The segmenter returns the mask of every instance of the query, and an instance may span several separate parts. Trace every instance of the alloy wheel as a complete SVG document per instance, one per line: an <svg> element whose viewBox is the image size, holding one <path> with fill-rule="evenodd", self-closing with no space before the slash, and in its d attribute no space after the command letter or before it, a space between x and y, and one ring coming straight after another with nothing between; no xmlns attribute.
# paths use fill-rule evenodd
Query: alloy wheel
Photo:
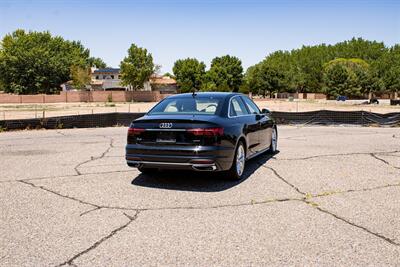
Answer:
<svg viewBox="0 0 400 267"><path fill-rule="evenodd" d="M271 142L271 148L273 149L270 149L274 152L276 151L277 147L277 135L276 130L274 127L272 131Z"/></svg>
<svg viewBox="0 0 400 267"><path fill-rule="evenodd" d="M241 176L244 170L245 162L245 155L244 148L242 144L240 144L237 150L236 159L236 169L238 176Z"/></svg>

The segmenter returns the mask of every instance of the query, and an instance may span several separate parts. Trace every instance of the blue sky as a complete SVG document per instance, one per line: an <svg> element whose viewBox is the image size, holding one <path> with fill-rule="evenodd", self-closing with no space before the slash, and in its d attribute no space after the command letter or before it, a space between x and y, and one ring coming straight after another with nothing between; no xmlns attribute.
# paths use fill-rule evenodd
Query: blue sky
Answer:
<svg viewBox="0 0 400 267"><path fill-rule="evenodd" d="M75 0L63 1L52 0L14 1L0 0L0 37L19 28L40 31L46 30L70 40L80 40L91 52L93 56L101 57L110 66L117 67L131 43L147 48L153 55L155 63L162 65L162 72L171 71L174 61L181 58L195 57L205 62L208 68L213 57L229 54L239 57L242 61L245 68L258 62L275 50L289 50L305 45L324 43L331 44L357 36L372 40L384 41L388 46L400 42L400 1L388 0L341 0L321 1L313 0L303 1L299 0L265 1L226 0L166 1L129 1L115 0L79 1Z"/></svg>

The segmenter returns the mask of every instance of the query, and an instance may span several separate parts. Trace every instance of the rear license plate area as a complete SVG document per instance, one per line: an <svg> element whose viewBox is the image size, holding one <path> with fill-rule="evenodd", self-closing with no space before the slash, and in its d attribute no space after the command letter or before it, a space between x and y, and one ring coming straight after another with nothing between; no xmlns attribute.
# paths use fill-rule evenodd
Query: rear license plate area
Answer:
<svg viewBox="0 0 400 267"><path fill-rule="evenodd" d="M173 132L161 132L157 134L156 142L159 143L175 143L176 141L176 134Z"/></svg>

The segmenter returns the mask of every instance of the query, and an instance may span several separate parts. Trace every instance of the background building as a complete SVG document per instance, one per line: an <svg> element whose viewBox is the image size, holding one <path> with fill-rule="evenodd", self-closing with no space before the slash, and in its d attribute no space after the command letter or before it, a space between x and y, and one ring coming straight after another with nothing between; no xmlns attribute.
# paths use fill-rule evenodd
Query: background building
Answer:
<svg viewBox="0 0 400 267"><path fill-rule="evenodd" d="M127 86L123 86L121 83L121 76L119 68L106 68L102 69L92 69L91 76L91 81L90 85L93 90L129 90ZM141 91L158 91L166 94L177 93L177 84L176 80L169 77L165 76L152 75L149 81L144 83Z"/></svg>
<svg viewBox="0 0 400 267"><path fill-rule="evenodd" d="M161 93L168 94L172 94L177 93L177 84L176 80L167 76L157 76L155 75L150 78L150 83L152 91L158 91Z"/></svg>
<svg viewBox="0 0 400 267"><path fill-rule="evenodd" d="M91 79L91 85L92 89L97 90L125 90L128 88L126 87L121 85L120 74L120 69L118 68L106 68L102 69L96 69L92 70Z"/></svg>

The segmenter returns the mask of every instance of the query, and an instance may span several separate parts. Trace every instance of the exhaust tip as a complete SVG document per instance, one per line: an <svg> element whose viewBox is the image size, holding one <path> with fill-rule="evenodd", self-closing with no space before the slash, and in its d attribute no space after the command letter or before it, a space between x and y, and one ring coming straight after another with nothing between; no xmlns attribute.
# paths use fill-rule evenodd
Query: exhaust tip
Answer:
<svg viewBox="0 0 400 267"><path fill-rule="evenodd" d="M136 168L140 167L141 164L139 162L131 161L127 161L127 165L130 167L132 167Z"/></svg>
<svg viewBox="0 0 400 267"><path fill-rule="evenodd" d="M210 164L212 165L192 165L192 168L197 171L213 171L217 170L217 168L215 164Z"/></svg>

